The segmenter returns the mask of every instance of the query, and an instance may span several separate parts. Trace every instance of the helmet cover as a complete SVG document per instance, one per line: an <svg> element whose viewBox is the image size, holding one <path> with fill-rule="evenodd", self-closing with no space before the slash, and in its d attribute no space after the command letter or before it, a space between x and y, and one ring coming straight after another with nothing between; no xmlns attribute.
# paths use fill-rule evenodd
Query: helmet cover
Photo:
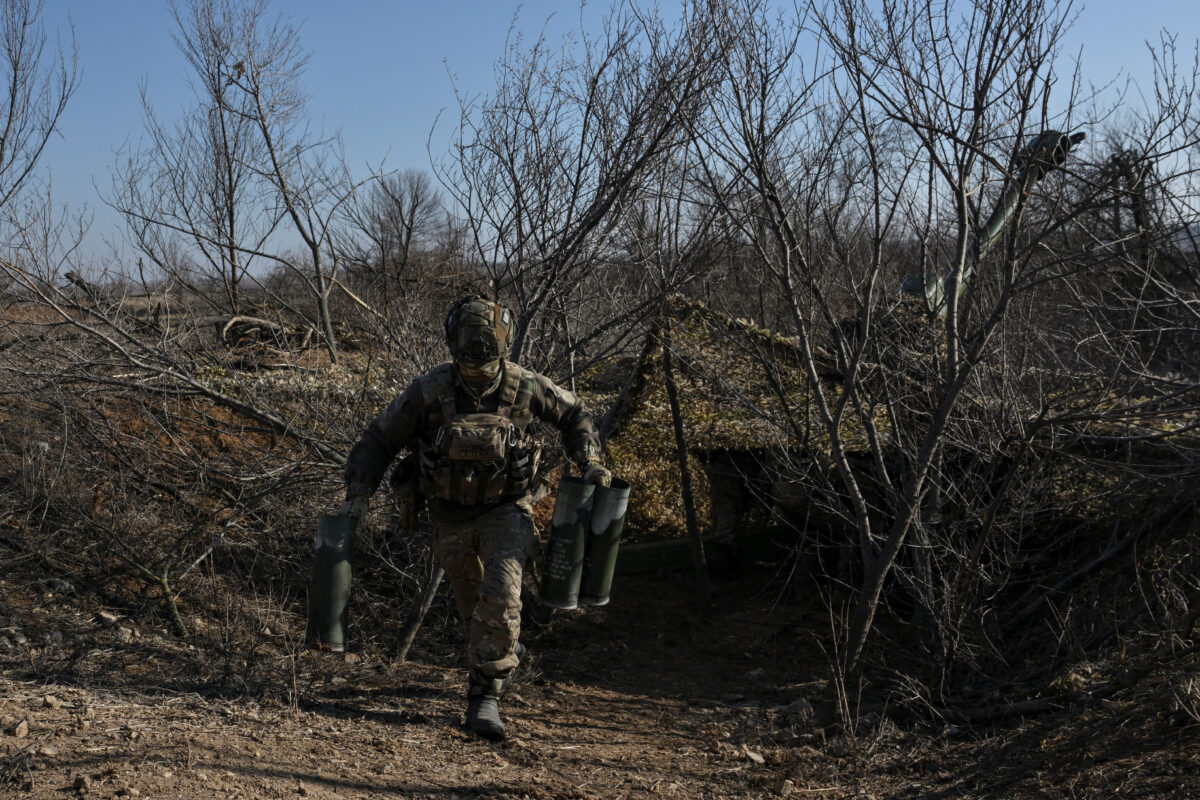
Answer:
<svg viewBox="0 0 1200 800"><path fill-rule="evenodd" d="M472 364L485 364L507 356L510 350L514 320L512 312L507 308L479 296L469 296L461 299L452 306L445 321L446 342L454 361Z"/></svg>

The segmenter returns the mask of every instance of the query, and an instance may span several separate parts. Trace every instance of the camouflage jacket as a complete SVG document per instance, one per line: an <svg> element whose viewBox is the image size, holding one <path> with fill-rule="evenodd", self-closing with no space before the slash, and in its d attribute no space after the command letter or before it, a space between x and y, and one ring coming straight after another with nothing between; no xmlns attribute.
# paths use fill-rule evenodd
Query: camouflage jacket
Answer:
<svg viewBox="0 0 1200 800"><path fill-rule="evenodd" d="M515 402L519 410L559 429L568 457L578 465L600 456L600 442L591 415L577 396L543 376L505 360L502 376L494 387L477 399L465 389L452 363L443 364L413 382L369 425L348 456L344 474L349 494L369 494L377 488L392 461L402 451L419 452L433 448L436 434L446 420L449 409L438 399L440 387L453 386L455 411L459 414L483 412L494 413ZM434 501L430 508L437 516L446 517L483 512L482 508L465 509Z"/></svg>

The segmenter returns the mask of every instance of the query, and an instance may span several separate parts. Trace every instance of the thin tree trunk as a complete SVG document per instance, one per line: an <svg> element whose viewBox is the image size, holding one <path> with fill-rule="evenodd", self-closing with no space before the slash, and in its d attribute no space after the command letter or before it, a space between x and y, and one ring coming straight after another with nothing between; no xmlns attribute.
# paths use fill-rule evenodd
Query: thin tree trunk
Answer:
<svg viewBox="0 0 1200 800"><path fill-rule="evenodd" d="M331 282L326 279L320 259L314 251L314 268L317 290L317 303L320 322L331 362L336 365L339 361L337 346L333 329L331 315L329 307L329 294Z"/></svg>
<svg viewBox="0 0 1200 800"><path fill-rule="evenodd" d="M698 601L701 607L707 607L711 600L711 590L708 580L705 554L697 517L685 434L675 378L671 353L670 321L663 326L663 343L662 347L664 375L672 416L680 474L687 529L691 543Z"/></svg>
<svg viewBox="0 0 1200 800"><path fill-rule="evenodd" d="M434 570L419 600L410 613L406 621L398 654L399 661L405 660L425 617L428 613L445 572L441 566L435 564Z"/></svg>

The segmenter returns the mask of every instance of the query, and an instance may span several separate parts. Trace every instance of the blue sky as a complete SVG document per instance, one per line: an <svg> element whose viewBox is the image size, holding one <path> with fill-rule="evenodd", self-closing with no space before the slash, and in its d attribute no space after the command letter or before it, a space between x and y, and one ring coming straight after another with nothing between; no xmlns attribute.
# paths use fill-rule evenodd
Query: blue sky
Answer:
<svg viewBox="0 0 1200 800"><path fill-rule="evenodd" d="M314 128L342 133L351 167L359 173L384 159L388 168L427 167L426 143L437 115L444 111L450 123L457 117L451 78L467 94L488 93L494 82L492 66L500 56L519 4L481 0L402 1L368 0L277 0L273 7L299 23L302 43L311 54L305 80ZM144 128L138 85L144 78L155 110L162 120L173 120L192 100L183 59L172 38L173 27L166 0L48 0L43 16L50 38L67 36L73 22L81 72L80 85L61 122L61 136L46 152L43 163L52 177L56 202L77 208L87 205L96 215L87 250L99 255L104 241L118 238L119 220L103 206L96 191L107 193L117 150L137 144ZM1151 63L1144 42L1157 42L1162 28L1178 34L1184 60L1189 64L1200 32L1200 3L1195 0L1093 0L1073 5L1080 15L1065 45L1066 55L1081 54L1085 79L1104 84L1123 70L1140 80L1147 79ZM580 26L581 14L578 3L529 0L521 4L515 30L535 37L547 22L554 38ZM607 3L591 3L582 14L583 25L595 25ZM433 142L435 153L443 152L450 127L443 123Z"/></svg>
<svg viewBox="0 0 1200 800"><path fill-rule="evenodd" d="M439 3L377 0L290 0L273 4L272 9L290 16L299 28L303 47L311 53L305 80L313 129L341 133L352 169L360 174L385 159L387 168L427 167L429 132L442 111L452 116L456 108L453 85L475 95L493 86L493 64L499 57L519 6L513 3L476 0L443 0ZM68 38L72 23L79 51L80 85L61 121L61 137L49 147L43 163L51 172L55 201L76 209L86 204L96 217L86 250L99 254L106 241L118 239L120 219L103 205L99 195L109 193L115 155L121 148L137 146L145 125L138 86L144 80L157 115L166 122L178 117L193 101L185 62L173 39L175 28L166 0L49 0L43 15L49 37ZM535 36L548 21L556 36L579 27L580 11L578 5L538 0L521 4L517 28ZM440 149L444 150L449 129L444 125ZM589 6L584 20L595 14Z"/></svg>

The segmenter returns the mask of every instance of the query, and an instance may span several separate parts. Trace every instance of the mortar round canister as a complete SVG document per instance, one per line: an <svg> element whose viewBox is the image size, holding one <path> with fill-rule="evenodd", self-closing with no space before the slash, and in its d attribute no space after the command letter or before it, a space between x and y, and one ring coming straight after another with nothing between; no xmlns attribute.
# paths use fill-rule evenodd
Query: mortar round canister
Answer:
<svg viewBox="0 0 1200 800"><path fill-rule="evenodd" d="M580 593L579 602L590 605L603 605L608 604L621 536L628 506L630 487L628 482L614 477L609 487L598 486L595 490L589 524Z"/></svg>
<svg viewBox="0 0 1200 800"><path fill-rule="evenodd" d="M565 477L559 481L547 549L540 596L540 603L554 608L572 609L577 607L584 560L590 510L595 486L575 477Z"/></svg>
<svg viewBox="0 0 1200 800"><path fill-rule="evenodd" d="M344 652L348 608L352 582L352 570L350 560L355 522L347 515L329 515L320 517L314 551L312 577L309 594L309 613L306 643L315 649L336 652Z"/></svg>

